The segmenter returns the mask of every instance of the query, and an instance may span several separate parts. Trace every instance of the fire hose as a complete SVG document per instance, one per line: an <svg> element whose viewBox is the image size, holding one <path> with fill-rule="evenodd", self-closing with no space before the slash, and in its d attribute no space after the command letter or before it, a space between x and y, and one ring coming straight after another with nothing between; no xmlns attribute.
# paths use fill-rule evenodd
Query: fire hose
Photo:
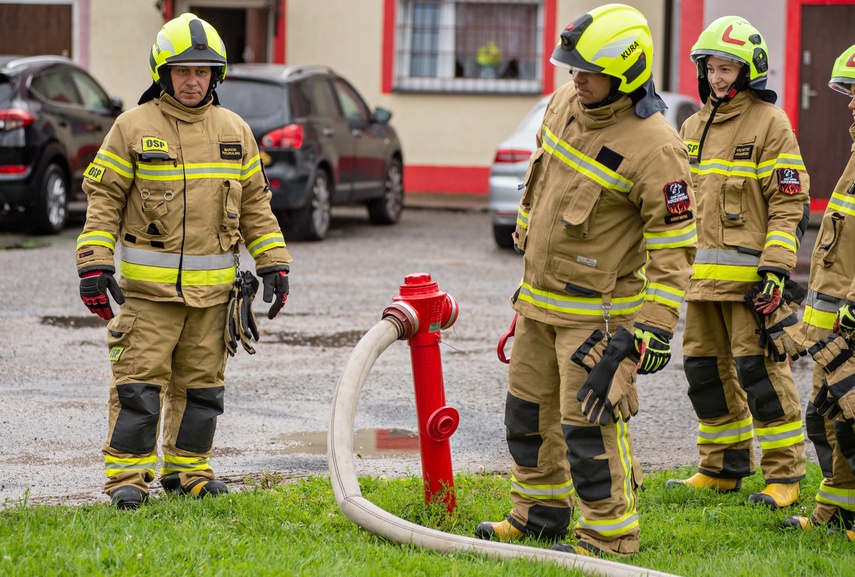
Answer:
<svg viewBox="0 0 855 577"><path fill-rule="evenodd" d="M443 554L466 553L480 555L495 559L511 559L522 558L535 561L550 562L568 569L576 569L588 575L599 575L609 577L677 577L670 574L593 557L588 557L534 547L483 540L435 530L402 519L384 510L363 497L358 481L354 459L353 434L356 411L361 390L375 362L386 349L406 334L404 322L393 315L387 315L362 337L354 349L343 370L334 394L328 433L328 456L331 481L336 501L345 516L363 529L396 543L421 547Z"/></svg>

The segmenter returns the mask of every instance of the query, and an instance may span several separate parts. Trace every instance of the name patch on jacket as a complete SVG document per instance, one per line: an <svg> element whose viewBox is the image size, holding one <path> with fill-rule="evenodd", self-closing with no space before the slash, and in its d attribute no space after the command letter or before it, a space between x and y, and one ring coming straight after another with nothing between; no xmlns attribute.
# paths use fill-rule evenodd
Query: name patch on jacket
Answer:
<svg viewBox="0 0 855 577"><path fill-rule="evenodd" d="M690 198L688 194L688 187L686 181L682 180L666 184L663 190L665 195L666 205L669 212L673 214L683 214L688 212L690 208Z"/></svg>
<svg viewBox="0 0 855 577"><path fill-rule="evenodd" d="M746 144L742 145L737 145L733 156L733 160L749 160L752 158L754 145L752 144Z"/></svg>
<svg viewBox="0 0 855 577"><path fill-rule="evenodd" d="M149 137L147 136L142 138L141 144L143 152L159 152L168 153L168 146L165 140L154 137Z"/></svg>
<svg viewBox="0 0 855 577"><path fill-rule="evenodd" d="M782 168L777 170L777 177L779 190L784 194L793 195L798 193L802 190L798 171L791 168Z"/></svg>
<svg viewBox="0 0 855 577"><path fill-rule="evenodd" d="M224 144L220 143L220 152L221 158L226 159L238 159L242 158L242 144Z"/></svg>

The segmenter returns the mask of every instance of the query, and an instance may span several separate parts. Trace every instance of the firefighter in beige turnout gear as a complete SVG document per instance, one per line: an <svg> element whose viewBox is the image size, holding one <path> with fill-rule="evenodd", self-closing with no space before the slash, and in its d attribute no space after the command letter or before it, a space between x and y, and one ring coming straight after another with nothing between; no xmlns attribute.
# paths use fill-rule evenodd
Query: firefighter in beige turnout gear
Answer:
<svg viewBox="0 0 855 577"><path fill-rule="evenodd" d="M805 476L804 436L799 398L785 355L772 355L760 343L771 336L763 333L780 306L793 307L785 314L795 323L795 305L781 301L809 215L808 178L793 131L783 111L773 105L777 95L765 87L768 66L766 45L758 31L742 18L731 16L717 19L701 35L690 53L697 66L703 108L685 122L680 132L689 150L693 182L697 194L698 252L689 289L683 343L684 369L689 385L687 392L699 420L698 447L700 458L698 473L686 480L669 480L667 485L733 491L740 490L742 478L755 473L753 435L757 436L762 451L761 466L767 487L748 498L774 508L792 504L799 495L800 480ZM743 298L756 287L757 298L748 305Z"/></svg>
<svg viewBox="0 0 855 577"><path fill-rule="evenodd" d="M807 344L815 344L838 332L850 337L855 331L855 249L855 180L855 145L853 153L833 191L819 230L812 255L807 300L801 326ZM821 414L818 408L827 376L819 362L813 368L811 401L807 405L805 417L807 435L814 445L823 476L816 497L817 504L809 517L793 516L787 518L786 525L808 529L816 525L831 523L843 526L851 540L855 539L853 528L855 521L855 433L852 422L829 413ZM833 66L829 87L850 97L848 106L855 120L855 46L851 46L838 57ZM848 130L855 141L855 123ZM826 391L826 402L832 401Z"/></svg>
<svg viewBox="0 0 855 577"><path fill-rule="evenodd" d="M518 316L510 361L505 417L508 447L514 461L511 494L513 508L505 521L480 523L475 532L481 538L512 540L525 534L556 539L566 535L574 513L574 492L581 512L573 528L575 545L555 544L557 550L587 555L635 553L639 549L638 489L643 480L627 421L637 409L636 365L654 373L670 359L670 342L690 275L696 240L688 156L676 132L661 113L665 105L655 93L651 75L653 45L645 17L633 8L612 3L580 16L564 30L552 57L553 64L571 69L574 80L558 89L548 104L525 181L515 234L516 248L524 253L524 278L512 301Z"/></svg>
<svg viewBox="0 0 855 577"><path fill-rule="evenodd" d="M226 52L221 39L213 27L189 13L164 24L151 51L152 85L140 99L140 106L120 115L87 172L83 187L89 199L86 222L77 244L76 261L81 280L81 297L92 312L108 320L108 347L113 376L110 381L108 438L103 446L107 479L105 491L118 508L137 508L146 498L155 474L159 428L163 417L161 484L167 491L199 497L227 492L227 486L215 477L210 461L217 418L223 411L224 376L227 354L224 336L227 302L236 274L238 244L244 241L274 303L268 316L274 317L287 297L287 275L290 255L269 204L270 196L255 140L248 126L235 114L218 106L214 86L225 78ZM122 307L114 318L107 295L108 290ZM114 281L116 251L122 279Z"/></svg>

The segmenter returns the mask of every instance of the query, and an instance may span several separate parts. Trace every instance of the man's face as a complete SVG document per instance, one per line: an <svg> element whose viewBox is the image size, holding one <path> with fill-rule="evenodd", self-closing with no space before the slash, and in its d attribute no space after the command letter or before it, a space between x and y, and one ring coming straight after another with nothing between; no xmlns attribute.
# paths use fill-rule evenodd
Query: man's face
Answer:
<svg viewBox="0 0 855 577"><path fill-rule="evenodd" d="M604 101L609 96L611 89L611 80L609 76L600 73L590 72L574 69L572 72L573 81L575 85L579 102L586 106L590 106L598 104Z"/></svg>
<svg viewBox="0 0 855 577"><path fill-rule="evenodd" d="M211 76L212 70L210 66L170 66L170 71L175 97L180 103L188 107L193 107L199 104L203 100L207 93L211 82Z"/></svg>

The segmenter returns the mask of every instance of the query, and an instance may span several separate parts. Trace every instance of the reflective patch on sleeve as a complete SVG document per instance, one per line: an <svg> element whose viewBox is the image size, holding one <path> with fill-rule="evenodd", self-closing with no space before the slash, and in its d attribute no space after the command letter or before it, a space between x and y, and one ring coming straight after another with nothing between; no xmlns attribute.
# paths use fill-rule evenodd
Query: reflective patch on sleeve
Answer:
<svg viewBox="0 0 855 577"><path fill-rule="evenodd" d="M121 358L122 355L125 349L124 347L120 347L116 346L118 347L113 347L110 351L109 358L110 362L118 362Z"/></svg>
<svg viewBox="0 0 855 577"><path fill-rule="evenodd" d="M95 182L101 182L106 169L102 166L92 163L91 162L84 173L84 177Z"/></svg>

